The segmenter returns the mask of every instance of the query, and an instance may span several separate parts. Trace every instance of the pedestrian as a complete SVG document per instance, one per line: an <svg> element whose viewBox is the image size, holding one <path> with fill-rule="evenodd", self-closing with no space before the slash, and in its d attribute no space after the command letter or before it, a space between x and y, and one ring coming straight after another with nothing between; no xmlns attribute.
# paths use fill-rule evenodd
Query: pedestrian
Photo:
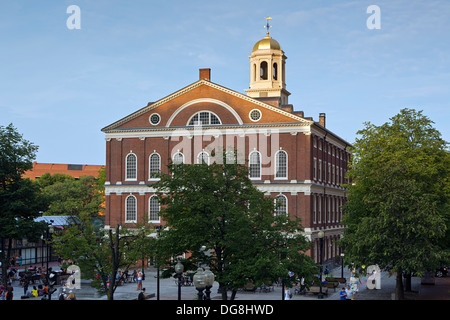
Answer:
<svg viewBox="0 0 450 320"><path fill-rule="evenodd" d="M142 290L142 274L140 270L137 275L137 290Z"/></svg>
<svg viewBox="0 0 450 320"><path fill-rule="evenodd" d="M37 286L33 286L32 295L34 297L38 297L38 291L36 287Z"/></svg>
<svg viewBox="0 0 450 320"><path fill-rule="evenodd" d="M146 290L144 287L139 294L138 296L138 300L145 300L146 298L145 292Z"/></svg>
<svg viewBox="0 0 450 320"><path fill-rule="evenodd" d="M342 287L340 293L339 292L340 296L340 300L346 300L347 298L347 294L345 288L346 287Z"/></svg>
<svg viewBox="0 0 450 320"><path fill-rule="evenodd" d="M285 289L285 300L291 300L292 296L290 289L287 287Z"/></svg>
<svg viewBox="0 0 450 320"><path fill-rule="evenodd" d="M346 289L345 289L347 297L347 299L355 300L354 299L354 291L349 287L351 286L347 285Z"/></svg>
<svg viewBox="0 0 450 320"><path fill-rule="evenodd" d="M67 296L65 288L63 288L63 290L61 292L59 296L59 300L66 300Z"/></svg>
<svg viewBox="0 0 450 320"><path fill-rule="evenodd" d="M66 300L76 300L76 298L73 292L71 291L70 291L68 296L67 296Z"/></svg>
<svg viewBox="0 0 450 320"><path fill-rule="evenodd" d="M14 290L11 283L10 282L6 288L6 297L5 295L6 300L13 300L13 290Z"/></svg>

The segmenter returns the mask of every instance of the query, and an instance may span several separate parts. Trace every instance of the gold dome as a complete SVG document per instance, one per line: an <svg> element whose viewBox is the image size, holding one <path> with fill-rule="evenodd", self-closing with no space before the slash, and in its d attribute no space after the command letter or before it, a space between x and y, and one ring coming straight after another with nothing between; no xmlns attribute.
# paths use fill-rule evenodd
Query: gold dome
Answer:
<svg viewBox="0 0 450 320"><path fill-rule="evenodd" d="M266 36L266 37L257 42L254 46L252 52L257 50L260 49L274 49L281 50L281 47L279 43L274 39L269 36Z"/></svg>

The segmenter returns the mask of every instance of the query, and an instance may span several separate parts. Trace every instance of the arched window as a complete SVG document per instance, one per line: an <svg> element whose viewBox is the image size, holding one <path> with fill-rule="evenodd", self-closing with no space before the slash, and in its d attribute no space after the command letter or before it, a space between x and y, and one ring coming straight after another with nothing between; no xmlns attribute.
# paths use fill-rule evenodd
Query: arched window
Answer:
<svg viewBox="0 0 450 320"><path fill-rule="evenodd" d="M174 164L183 164L184 162L184 155L180 152L178 152L173 155L172 160Z"/></svg>
<svg viewBox="0 0 450 320"><path fill-rule="evenodd" d="M137 158L135 154L131 153L129 153L126 157L125 181L126 180L137 180Z"/></svg>
<svg viewBox="0 0 450 320"><path fill-rule="evenodd" d="M273 73L272 71L273 76L273 80L278 80L278 68L277 63L273 63Z"/></svg>
<svg viewBox="0 0 450 320"><path fill-rule="evenodd" d="M275 197L275 216L279 216L282 215L286 216L287 214L287 197L281 194Z"/></svg>
<svg viewBox="0 0 450 320"><path fill-rule="evenodd" d="M266 61L262 61L260 65L260 80L267 80L268 78L268 65Z"/></svg>
<svg viewBox="0 0 450 320"><path fill-rule="evenodd" d="M275 174L275 178L282 179L287 179L287 154L284 150L280 150L276 153L275 158L275 170L276 170Z"/></svg>
<svg viewBox="0 0 450 320"><path fill-rule="evenodd" d="M256 66L256 64L253 64L253 69L252 70L253 76L252 74L253 78L253 81L256 81L256 76L257 78L256 73L256 69L257 71Z"/></svg>
<svg viewBox="0 0 450 320"><path fill-rule="evenodd" d="M160 205L159 201L158 196L154 195L149 198L149 222L160 222L160 215L159 217L160 209Z"/></svg>
<svg viewBox="0 0 450 320"><path fill-rule="evenodd" d="M160 173L161 167L161 162L160 155L156 153L154 153L150 155L149 160L149 179L154 179L152 180L158 179L157 175Z"/></svg>
<svg viewBox="0 0 450 320"><path fill-rule="evenodd" d="M202 111L197 113L192 116L188 122L187 126L194 126L213 125L220 125L221 121L218 116L211 112L207 111Z"/></svg>
<svg viewBox="0 0 450 320"><path fill-rule="evenodd" d="M136 222L137 220L137 201L135 196L131 195L130 195L126 198L125 207L125 222L128 223Z"/></svg>
<svg viewBox="0 0 450 320"><path fill-rule="evenodd" d="M209 154L204 151L203 151L199 153L197 157L197 164L205 164L209 165Z"/></svg>
<svg viewBox="0 0 450 320"><path fill-rule="evenodd" d="M250 153L249 158L249 178L252 179L260 179L261 177L261 159L260 154L258 151L254 151Z"/></svg>

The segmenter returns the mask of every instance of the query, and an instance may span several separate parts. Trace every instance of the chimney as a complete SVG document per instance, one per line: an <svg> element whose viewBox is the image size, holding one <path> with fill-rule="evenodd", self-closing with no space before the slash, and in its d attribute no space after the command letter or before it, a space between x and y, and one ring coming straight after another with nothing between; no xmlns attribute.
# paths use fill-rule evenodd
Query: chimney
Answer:
<svg viewBox="0 0 450 320"><path fill-rule="evenodd" d="M319 113L319 124L323 127L325 128L325 121L326 117L325 113Z"/></svg>
<svg viewBox="0 0 450 320"><path fill-rule="evenodd" d="M210 81L211 73L211 69L209 68L201 68L203 69L199 69L199 80L205 80Z"/></svg>

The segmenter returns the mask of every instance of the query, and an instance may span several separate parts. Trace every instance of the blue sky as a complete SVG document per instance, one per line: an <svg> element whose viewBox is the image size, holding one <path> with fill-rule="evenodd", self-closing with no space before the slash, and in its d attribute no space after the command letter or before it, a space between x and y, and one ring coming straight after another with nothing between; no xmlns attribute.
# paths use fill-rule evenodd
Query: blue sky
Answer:
<svg viewBox="0 0 450 320"><path fill-rule="evenodd" d="M220 1L87 0L29 1L23 0L9 1L2 0L0 4L0 126L12 123L24 137L39 146L37 161L52 163L105 164L105 140L101 128L198 80L198 68L211 68L213 82L242 93L249 85L249 58L253 45L265 35L265 16L272 16L270 33L281 45L287 57L286 74L287 89L291 92L290 103L316 120L321 112L327 113L327 127L349 142L354 142L357 132L367 120L379 126L404 108L420 109L433 121L445 140L450 141L450 0L391 0L351 1L338 0ZM78 5L81 11L81 29L69 30L65 24L70 15L66 11L70 5ZM378 5L381 11L381 29L368 30L366 22L370 15L366 11L369 5Z"/></svg>

